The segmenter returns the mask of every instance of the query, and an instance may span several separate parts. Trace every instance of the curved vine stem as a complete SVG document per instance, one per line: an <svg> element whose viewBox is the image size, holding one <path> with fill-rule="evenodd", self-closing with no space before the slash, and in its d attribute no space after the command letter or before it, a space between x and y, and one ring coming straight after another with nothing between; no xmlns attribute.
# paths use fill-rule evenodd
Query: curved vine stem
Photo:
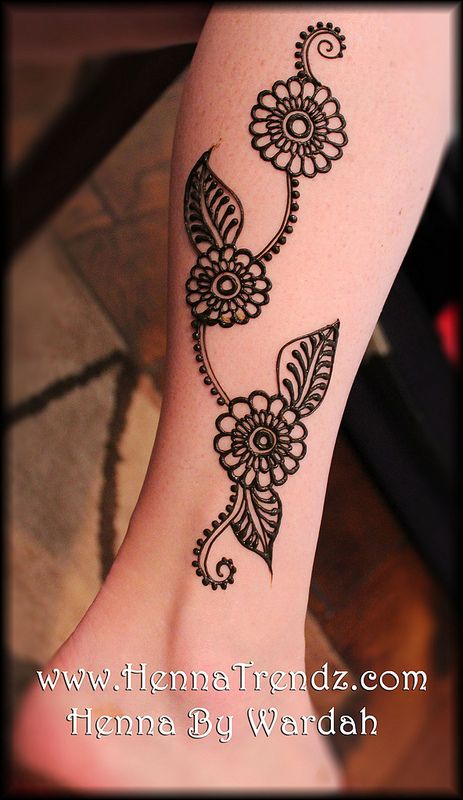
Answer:
<svg viewBox="0 0 463 800"><path fill-rule="evenodd" d="M310 62L310 51L316 49L319 55L325 58L333 58L342 57L345 46L343 43L345 37L340 34L340 27L333 28L332 22L325 25L318 23L317 28L309 27L310 35L305 34L303 44L298 43L297 47L301 50L300 57L304 71L308 78L317 85L321 87L321 83L314 75ZM312 47L316 44L316 48Z"/></svg>
<svg viewBox="0 0 463 800"><path fill-rule="evenodd" d="M197 359L200 363L200 372L205 375L204 380L206 384L211 386L211 393L216 396L217 402L222 405L230 403L230 399L217 378L212 367L207 350L206 341L206 329L207 327L205 323L200 322L196 327L193 336L195 343L194 349L197 353Z"/></svg>
<svg viewBox="0 0 463 800"><path fill-rule="evenodd" d="M279 243L284 244L281 238L287 230L292 210L294 210L293 196L294 192L293 185L293 181L288 171L286 177L287 198L285 210L282 222L277 232L268 244L257 254L256 259L258 260L263 258Z"/></svg>
<svg viewBox="0 0 463 800"><path fill-rule="evenodd" d="M204 530L204 539L198 539L197 546L193 551L195 559L192 563L196 570L198 576L202 577L204 585L210 585L213 590L219 588L226 589L227 585L234 582L234 577L236 570L232 560L224 556L216 561L214 570L209 568L208 563L212 548L218 539L241 512L245 501L244 491L241 486L234 484L232 488L233 492L231 499L232 505L227 506L227 513L219 514L219 520L212 523L213 530ZM223 567L227 571L223 575Z"/></svg>

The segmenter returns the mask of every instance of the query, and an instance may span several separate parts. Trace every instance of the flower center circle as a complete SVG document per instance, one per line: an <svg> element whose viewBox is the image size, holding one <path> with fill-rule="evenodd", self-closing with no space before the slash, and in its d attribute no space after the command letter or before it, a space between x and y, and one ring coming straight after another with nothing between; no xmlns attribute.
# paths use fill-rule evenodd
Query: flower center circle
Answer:
<svg viewBox="0 0 463 800"><path fill-rule="evenodd" d="M270 452L274 447L277 441L276 435L272 430L263 427L259 427L252 432L248 443L255 453L262 454Z"/></svg>
<svg viewBox="0 0 463 800"><path fill-rule="evenodd" d="M306 113L300 111L296 111L289 114L285 119L285 126L287 134L292 138L299 141L308 140L311 136L313 132L313 125L309 115Z"/></svg>
<svg viewBox="0 0 463 800"><path fill-rule="evenodd" d="M215 278L212 288L212 290L216 296L226 299L236 296L241 291L241 284L237 276L230 272L224 272Z"/></svg>

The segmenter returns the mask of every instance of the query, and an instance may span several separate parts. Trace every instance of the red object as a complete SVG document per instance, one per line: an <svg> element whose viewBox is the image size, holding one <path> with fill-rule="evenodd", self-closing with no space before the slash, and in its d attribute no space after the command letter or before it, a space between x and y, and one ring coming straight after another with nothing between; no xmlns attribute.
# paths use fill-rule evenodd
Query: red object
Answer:
<svg viewBox="0 0 463 800"><path fill-rule="evenodd" d="M456 366L460 365L460 304L456 301L452 301L442 308L435 318L435 326L440 339L443 350L450 362Z"/></svg>

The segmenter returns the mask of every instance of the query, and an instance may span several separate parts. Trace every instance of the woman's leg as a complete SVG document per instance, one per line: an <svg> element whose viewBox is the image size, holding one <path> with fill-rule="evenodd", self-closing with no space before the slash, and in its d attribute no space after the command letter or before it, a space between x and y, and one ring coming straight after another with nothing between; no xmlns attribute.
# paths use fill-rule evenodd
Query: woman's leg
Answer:
<svg viewBox="0 0 463 800"><path fill-rule="evenodd" d="M162 415L148 473L124 543L108 579L87 614L49 666L121 669L126 662L147 662L150 669L229 669L234 662L252 660L260 670L304 669L304 618L330 460L344 405L361 358L426 201L449 130L450 102L449 11L353 11L328 7L218 7L208 18L189 74L178 119L172 166L170 234L168 364ZM36 688L26 699L17 727L18 752L32 767L46 769L60 779L77 786L334 786L339 779L321 736L253 738L246 724L246 707L275 705L282 713L311 714L307 696L245 692L164 694L107 692L103 698L57 690L46 694ZM184 720L177 737L70 738L65 716L71 706L95 708L95 714L170 713ZM202 704L214 714L233 714L240 719L233 741L221 746L208 739L202 751L184 733L187 709ZM340 104L328 98L316 81L329 88ZM283 394L287 407L270 397Z"/></svg>

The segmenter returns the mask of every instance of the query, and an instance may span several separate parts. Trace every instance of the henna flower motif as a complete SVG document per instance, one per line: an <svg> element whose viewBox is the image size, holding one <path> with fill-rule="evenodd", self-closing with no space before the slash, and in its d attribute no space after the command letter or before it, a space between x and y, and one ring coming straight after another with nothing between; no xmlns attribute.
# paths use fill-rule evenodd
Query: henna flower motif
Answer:
<svg viewBox="0 0 463 800"><path fill-rule="evenodd" d="M293 77L285 81L275 81L271 91L263 91L258 96L258 104L253 107L252 112L253 121L250 125L250 130L253 135L252 144L264 160L271 161L276 168L286 170L293 176L303 175L313 177L320 172L329 172L333 161L342 157L342 149L347 142L344 117L339 113L340 106L338 100L333 97L330 88L316 84L310 80Z"/></svg>
<svg viewBox="0 0 463 800"><path fill-rule="evenodd" d="M250 251L245 249L236 249L230 245L220 249L212 246L206 253L200 255L196 264L192 269L186 284L187 294L186 300L192 308L193 314L208 324L219 324L224 327L229 327L236 323L243 324L260 314L261 306L269 302L270 280L266 277L264 264L255 260Z"/></svg>
<svg viewBox="0 0 463 800"><path fill-rule="evenodd" d="M215 424L220 433L214 438L214 446L220 457L220 461L232 480L248 487L255 485L262 489L272 484L280 485L299 468L299 462L307 452L304 440L307 434L306 428L300 421L298 411L290 407L285 399L279 395L268 396L265 392L255 391L247 398L237 398L231 401L227 412L218 417Z"/></svg>

